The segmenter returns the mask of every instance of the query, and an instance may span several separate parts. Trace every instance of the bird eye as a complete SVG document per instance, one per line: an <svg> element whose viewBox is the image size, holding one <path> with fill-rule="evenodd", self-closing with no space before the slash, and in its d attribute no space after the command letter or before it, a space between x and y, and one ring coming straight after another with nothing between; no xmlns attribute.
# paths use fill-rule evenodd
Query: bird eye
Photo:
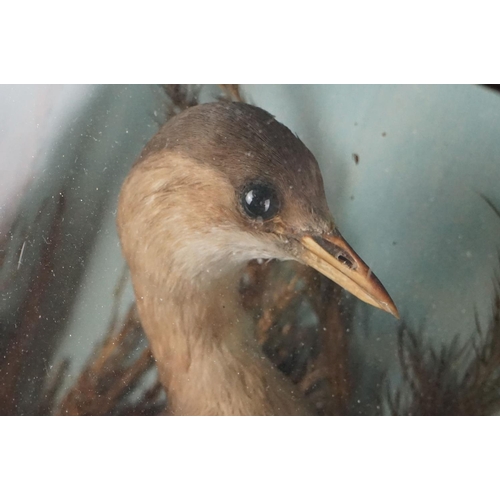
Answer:
<svg viewBox="0 0 500 500"><path fill-rule="evenodd" d="M263 219L270 219L279 211L279 201L275 190L267 184L254 183L247 186L243 191L242 202L243 207L246 213L253 218L261 217Z"/></svg>

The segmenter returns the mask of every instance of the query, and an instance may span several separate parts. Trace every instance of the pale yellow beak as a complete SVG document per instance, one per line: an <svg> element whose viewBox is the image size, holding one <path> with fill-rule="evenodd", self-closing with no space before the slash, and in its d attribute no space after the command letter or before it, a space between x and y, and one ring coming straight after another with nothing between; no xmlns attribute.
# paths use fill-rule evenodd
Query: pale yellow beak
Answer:
<svg viewBox="0 0 500 500"><path fill-rule="evenodd" d="M360 299L399 318L398 310L388 293L378 279L344 239L336 230L334 233L326 235L305 235L299 240L303 248L301 257L304 263L312 267Z"/></svg>

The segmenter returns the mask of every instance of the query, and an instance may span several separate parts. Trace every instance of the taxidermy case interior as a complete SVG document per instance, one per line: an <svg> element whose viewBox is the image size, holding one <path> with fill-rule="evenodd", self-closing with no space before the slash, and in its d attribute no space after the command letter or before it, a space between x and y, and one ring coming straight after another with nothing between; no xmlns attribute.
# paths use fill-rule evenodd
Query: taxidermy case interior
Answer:
<svg viewBox="0 0 500 500"><path fill-rule="evenodd" d="M394 303L378 280L340 235L326 204L321 177L314 157L298 138L266 112L246 105L237 85L221 86L218 104L196 107L202 87L163 85L165 108L154 113L168 124L147 145L125 183L118 207L118 229L132 277L125 266L116 287L108 330L78 374L70 377L72 358L57 362L55 354L62 341L66 324L92 248L91 235L105 209L104 202L93 211L94 220L79 220L67 210L73 179L67 175L57 197L43 201L36 220L28 226L19 214L2 237L2 292L8 299L1 311L0 410L2 414L113 415L202 414L307 414L480 415L497 413L500 406L500 286L496 277L491 318L486 326L476 319L476 330L468 339L458 338L438 346L429 340L433 332L412 328L402 320L399 324L395 348L396 366L387 371L370 363L370 352L363 347L364 338L381 336L359 313L358 300L342 291L339 285L376 307L397 315ZM82 231L78 242L79 264L55 271L65 260L64 243L68 238L68 222ZM123 296L132 279L138 303L123 308ZM22 266L28 240L31 255L38 255L30 269ZM500 218L497 205L483 194L481 201L488 210ZM41 222L45 228L38 239L32 237Z"/></svg>

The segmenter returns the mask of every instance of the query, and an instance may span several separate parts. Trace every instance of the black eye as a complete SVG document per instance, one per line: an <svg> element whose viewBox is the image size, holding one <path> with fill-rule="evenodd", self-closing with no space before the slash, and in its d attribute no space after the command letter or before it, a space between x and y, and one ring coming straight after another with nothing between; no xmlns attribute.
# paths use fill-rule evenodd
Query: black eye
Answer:
<svg viewBox="0 0 500 500"><path fill-rule="evenodd" d="M242 199L242 204L246 213L253 218L261 217L263 219L270 219L277 213L280 207L278 197L275 190L270 185L259 183L254 183L247 185L243 192Z"/></svg>

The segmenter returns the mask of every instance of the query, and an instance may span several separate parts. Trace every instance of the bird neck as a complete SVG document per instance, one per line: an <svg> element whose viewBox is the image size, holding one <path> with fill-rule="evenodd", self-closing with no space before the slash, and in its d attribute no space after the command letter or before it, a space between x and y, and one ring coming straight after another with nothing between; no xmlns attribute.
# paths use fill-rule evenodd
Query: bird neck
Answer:
<svg viewBox="0 0 500 500"><path fill-rule="evenodd" d="M189 280L169 273L169 286L157 286L153 283L134 280L134 284L139 312L156 361L161 382L167 388L170 411L174 414L187 415L284 415L309 413L293 385L265 358L256 341L253 332L253 323L240 304L237 288L241 269L236 267L222 275L209 278L210 272L203 279Z"/></svg>

